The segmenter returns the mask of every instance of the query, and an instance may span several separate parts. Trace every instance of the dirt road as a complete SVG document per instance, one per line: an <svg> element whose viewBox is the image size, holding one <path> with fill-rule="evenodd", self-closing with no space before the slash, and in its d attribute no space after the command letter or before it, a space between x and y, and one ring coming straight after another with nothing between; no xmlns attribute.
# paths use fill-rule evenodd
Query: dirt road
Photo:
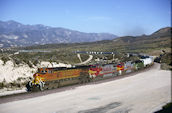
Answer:
<svg viewBox="0 0 172 113"><path fill-rule="evenodd" d="M91 84L75 87L64 91L60 91L52 93L46 95L38 96L34 98L28 98L23 100L9 102L0 104L0 112L3 113L128 113L126 112L133 113L150 113L155 111L161 108L161 106L170 101L171 97L171 72L162 70L159 69L160 65L156 63L151 69L141 73L138 73L134 76L127 77L119 79L112 81L104 82L96 84ZM32 94L33 97L35 96Z"/></svg>

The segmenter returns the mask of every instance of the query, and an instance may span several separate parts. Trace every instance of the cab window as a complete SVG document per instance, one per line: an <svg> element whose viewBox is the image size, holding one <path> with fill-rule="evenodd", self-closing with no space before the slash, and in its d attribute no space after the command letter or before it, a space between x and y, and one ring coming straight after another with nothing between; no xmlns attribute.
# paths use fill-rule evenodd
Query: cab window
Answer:
<svg viewBox="0 0 172 113"><path fill-rule="evenodd" d="M43 69L41 72L42 73L46 73Z"/></svg>
<svg viewBox="0 0 172 113"><path fill-rule="evenodd" d="M47 73L47 70L42 70L38 69L38 73L44 74Z"/></svg>

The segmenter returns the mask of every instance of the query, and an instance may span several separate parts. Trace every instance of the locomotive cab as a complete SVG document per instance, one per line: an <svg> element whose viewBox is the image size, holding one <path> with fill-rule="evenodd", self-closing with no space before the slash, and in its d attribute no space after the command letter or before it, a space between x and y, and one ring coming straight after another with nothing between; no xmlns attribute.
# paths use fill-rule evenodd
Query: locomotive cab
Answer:
<svg viewBox="0 0 172 113"><path fill-rule="evenodd" d="M44 74L48 73L49 69L48 71L48 68L38 68L38 69L37 73Z"/></svg>
<svg viewBox="0 0 172 113"><path fill-rule="evenodd" d="M38 68L37 72L33 75L33 80L28 82L28 84L26 86L28 91L32 91L30 90L35 89L43 90L43 89L45 82L45 75L49 72L51 72L46 68Z"/></svg>
<svg viewBox="0 0 172 113"><path fill-rule="evenodd" d="M38 68L38 71L33 75L33 79L35 80L31 81L36 84L37 84L41 81L44 81L44 75L48 73L48 70L44 68Z"/></svg>

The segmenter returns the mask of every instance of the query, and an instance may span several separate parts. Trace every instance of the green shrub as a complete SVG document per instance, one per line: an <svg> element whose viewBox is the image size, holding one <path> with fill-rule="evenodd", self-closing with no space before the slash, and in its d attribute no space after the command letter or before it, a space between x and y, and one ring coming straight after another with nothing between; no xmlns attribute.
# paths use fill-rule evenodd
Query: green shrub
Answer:
<svg viewBox="0 0 172 113"><path fill-rule="evenodd" d="M36 65L40 63L39 60L34 60L33 63L33 65L38 66Z"/></svg>
<svg viewBox="0 0 172 113"><path fill-rule="evenodd" d="M10 60L8 56L2 56L1 59L2 60L4 65L6 64L6 62Z"/></svg>
<svg viewBox="0 0 172 113"><path fill-rule="evenodd" d="M33 68L33 66L31 62L29 60L25 59L23 61L31 68Z"/></svg>
<svg viewBox="0 0 172 113"><path fill-rule="evenodd" d="M0 89L1 89L7 86L7 83L5 79L1 82L0 83Z"/></svg>

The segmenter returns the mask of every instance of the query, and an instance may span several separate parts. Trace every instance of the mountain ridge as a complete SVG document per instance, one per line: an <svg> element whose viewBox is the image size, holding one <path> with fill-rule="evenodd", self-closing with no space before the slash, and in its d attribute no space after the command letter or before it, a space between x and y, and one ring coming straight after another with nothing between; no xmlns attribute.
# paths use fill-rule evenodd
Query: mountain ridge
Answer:
<svg viewBox="0 0 172 113"><path fill-rule="evenodd" d="M17 48L23 50L26 50L43 49L50 50L65 51L70 50L70 52L73 51L100 51L106 51L113 52L111 51L126 52L146 52L159 51L163 49L167 49L170 50L171 46L171 32L172 28L170 27L171 28L166 27L168 28L161 28L165 30L166 31L162 34L157 32L156 35L153 32L151 35L133 36L129 36L119 37L112 40L107 40L92 42L83 43L57 44L53 44L39 45L31 46L23 48Z"/></svg>
<svg viewBox="0 0 172 113"><path fill-rule="evenodd" d="M7 22L0 21L0 47L9 47L28 46L35 45L35 44L39 45L43 44L60 43L74 43L87 42L91 42L103 40L110 40L116 38L117 36L113 34L107 33L86 33L78 31L68 29L59 27L54 27L46 26L41 24L31 25L25 25L15 21L11 20L9 21L5 21Z"/></svg>

